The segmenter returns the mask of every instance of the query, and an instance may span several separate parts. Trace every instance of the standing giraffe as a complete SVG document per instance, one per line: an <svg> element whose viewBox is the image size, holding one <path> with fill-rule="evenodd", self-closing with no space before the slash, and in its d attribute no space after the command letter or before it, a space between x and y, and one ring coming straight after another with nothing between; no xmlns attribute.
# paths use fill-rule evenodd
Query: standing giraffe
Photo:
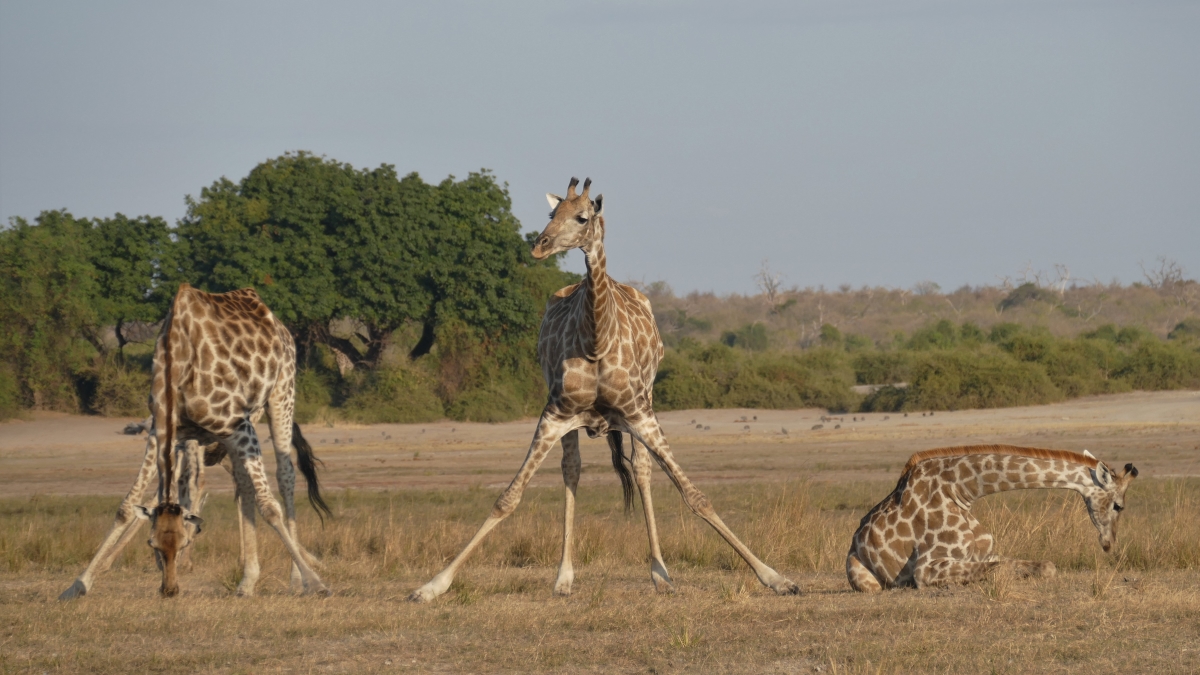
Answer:
<svg viewBox="0 0 1200 675"><path fill-rule="evenodd" d="M923 587L976 581L1001 564L1011 564L1024 576L1053 576L1056 567L1049 561L1038 562L1003 558L993 553L994 539L968 511L977 498L1013 489L1060 488L1077 491L1084 499L1104 552L1112 550L1125 492L1138 471L1131 463L1120 476L1085 450L1083 454L1066 451L996 445L981 445L935 449L916 453L909 459L894 491L864 516L853 538L845 569L853 589L867 593L895 587Z"/></svg>
<svg viewBox="0 0 1200 675"><path fill-rule="evenodd" d="M651 578L657 590L671 591L671 579L662 560L653 514L650 490L650 456L665 470L690 509L715 529L752 568L760 581L779 594L798 594L799 586L760 561L719 518L706 496L690 482L674 459L652 407L652 388L663 348L648 299L635 289L615 282L605 272L603 198L589 199L590 178L584 184L582 194L576 194L577 179L571 178L566 198L548 194L552 218L531 252L537 260L578 247L584 251L588 274L582 282L560 290L550 299L540 331L538 353L550 394L523 465L472 539L444 570L408 597L413 601L428 601L446 592L461 565L492 529L515 510L528 483L554 445L562 439L565 506L563 553L554 591L569 595L574 575L571 559L574 501L580 470L577 429L584 428L592 438L607 435L628 498L628 477L620 456L620 432L629 432L634 440L631 459L646 518L651 550Z"/></svg>
<svg viewBox="0 0 1200 675"><path fill-rule="evenodd" d="M136 533L141 520L151 521L151 544L163 576L161 594L173 597L178 591L176 576L177 558L199 532L203 466L228 455L236 483L242 546L243 576L237 591L240 596L252 595L259 575L255 529L255 507L278 533L293 559L291 584L308 592L329 593L309 564L307 552L297 543L294 498L295 474L289 448L295 447L300 468L307 481L309 500L319 512L330 513L319 492L313 453L294 420L295 347L290 334L251 288L213 295L183 284L175 296L156 343L153 362L153 381L149 402L152 418L144 459L135 483L117 510L113 527L85 571L59 598L65 601L88 593L95 575L106 570ZM283 511L270 492L254 425L266 409L277 462L277 483L286 507ZM147 487L158 476L157 504L150 509L140 504ZM199 444L219 443L206 462Z"/></svg>

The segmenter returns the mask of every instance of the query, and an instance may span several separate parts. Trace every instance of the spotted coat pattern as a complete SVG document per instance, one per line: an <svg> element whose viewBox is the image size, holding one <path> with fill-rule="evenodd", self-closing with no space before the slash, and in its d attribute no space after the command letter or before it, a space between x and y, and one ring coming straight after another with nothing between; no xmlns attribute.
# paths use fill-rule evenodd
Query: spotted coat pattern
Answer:
<svg viewBox="0 0 1200 675"><path fill-rule="evenodd" d="M591 437L607 436L616 453L622 431L633 437L631 464L646 518L651 550L651 578L657 590L671 590L671 579L663 563L654 520L650 488L651 457L665 470L691 510L711 525L754 570L761 582L779 593L798 593L798 586L760 561L723 523L703 493L690 482L674 459L653 409L652 392L657 368L664 352L648 298L632 287L615 282L607 275L604 242L603 196L589 199L590 178L577 195L577 179L571 180L566 198L547 195L552 209L549 223L533 248L532 255L539 259L579 247L584 253L588 272L581 283L557 291L548 304L539 335L538 353L550 394L524 462L508 488L499 496L487 520L455 559L431 581L409 595L412 601L428 601L445 592L459 567L490 530L515 510L529 481L555 444L562 440L566 503L562 559L554 591L569 595L574 576L571 558L574 506L580 467L577 429L584 428Z"/></svg>
<svg viewBox="0 0 1200 675"><path fill-rule="evenodd" d="M293 559L292 583L308 592L327 592L296 538L294 495L295 473L290 450L295 444L310 484L310 498L316 492L311 453L294 422L295 345L289 333L251 288L211 295L183 283L174 299L155 346L152 386L149 401L152 418L144 459L136 481L118 509L112 529L87 569L59 599L70 599L87 593L95 575L107 569L136 532L140 517L151 521L151 545L163 570L163 595L174 595L177 591L175 560L198 532L204 462L201 444L217 448L210 461L218 461L226 454L237 486L243 555L243 577L238 589L240 595L252 595L259 573L253 524L257 510L278 533ZM278 484L285 508L271 494L254 425L266 410L269 415L271 434L276 456ZM158 490L153 510L140 505L148 486L157 480Z"/></svg>
<svg viewBox="0 0 1200 675"><path fill-rule="evenodd" d="M1129 463L1120 476L1089 454L1001 445L985 445L937 449L913 454L893 492L865 515L853 538L846 564L848 580L854 590L870 592L895 587L920 587L969 583L980 579L990 570L1007 563L1023 576L1049 576L1055 573L1054 563L1008 559L995 555L993 538L969 512L973 502L984 496L1013 489L1058 488L1077 491L1084 499L1105 551L1112 548L1125 491L1138 470Z"/></svg>

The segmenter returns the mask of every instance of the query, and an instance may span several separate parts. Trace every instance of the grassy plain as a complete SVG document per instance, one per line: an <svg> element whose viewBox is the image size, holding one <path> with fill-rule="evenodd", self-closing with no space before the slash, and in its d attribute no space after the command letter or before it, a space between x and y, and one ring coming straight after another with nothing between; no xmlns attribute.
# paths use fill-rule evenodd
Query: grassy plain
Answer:
<svg viewBox="0 0 1200 675"><path fill-rule="evenodd" d="M301 539L323 562L322 577L336 592L328 600L290 595L286 557L270 529L259 527L263 574L257 598L230 597L240 573L233 501L220 493L210 500L180 598L157 598L157 574L145 545L133 544L86 598L65 605L54 599L85 566L139 460L140 442L111 436L119 422L52 417L0 426L0 670L7 672L580 672L1198 672L1200 657L1200 394L1176 392L1090 399L1047 407L839 421L843 429L809 429L818 411L683 411L662 416L679 457L729 525L767 562L802 585L800 597L775 597L763 588L717 536L684 509L668 482L655 475L665 558L677 584L675 595L655 595L648 580L642 518L621 514L618 489L599 442L584 443L585 474L579 497L575 594L568 599L551 596L559 549L562 495L555 461L550 461L516 513L493 533L444 597L429 605L406 604L403 596L434 574L473 532L523 455L533 424L306 428L325 462L335 519L322 526L306 506L301 513ZM1027 581L1002 573L971 587L865 595L849 592L842 569L850 535L862 514L890 490L903 459L913 450L963 442L992 441L1076 449L1087 447L1112 464L1135 461L1143 473L1130 489L1116 554L1104 555L1078 496L1061 491L1029 491L988 498L975 507L977 516L994 531L1002 555L1052 560L1061 572L1053 579ZM79 435L92 431L100 442L94 467L75 454ZM208 475L213 492L228 494L226 474L218 468Z"/></svg>

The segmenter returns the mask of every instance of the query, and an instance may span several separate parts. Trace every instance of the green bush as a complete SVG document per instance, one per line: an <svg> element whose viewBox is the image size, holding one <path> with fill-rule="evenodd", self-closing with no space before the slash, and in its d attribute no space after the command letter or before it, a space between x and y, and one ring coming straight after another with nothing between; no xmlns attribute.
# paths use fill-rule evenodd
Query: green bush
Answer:
<svg viewBox="0 0 1200 675"><path fill-rule="evenodd" d="M342 413L347 419L364 424L381 423L411 423L432 421L444 417L445 413L441 400L437 397L433 380L415 368L381 368L367 373L352 370L348 375L350 393L342 406Z"/></svg>
<svg viewBox="0 0 1200 675"><path fill-rule="evenodd" d="M296 375L295 390L294 418L297 423L310 423L316 420L321 411L333 405L337 388L332 382L328 374L312 368L301 369Z"/></svg>
<svg viewBox="0 0 1200 675"><path fill-rule="evenodd" d="M1175 340L1190 338L1200 338L1200 318L1193 317L1178 323L1168 335L1168 339Z"/></svg>
<svg viewBox="0 0 1200 675"><path fill-rule="evenodd" d="M888 385L878 389L865 397L860 406L860 412L898 412L904 409L908 389Z"/></svg>
<svg viewBox="0 0 1200 675"><path fill-rule="evenodd" d="M911 352L897 350L893 351L869 351L856 354L852 362L857 384L886 384L904 382L908 380L910 376L912 357Z"/></svg>
<svg viewBox="0 0 1200 675"><path fill-rule="evenodd" d="M20 389L16 378L8 367L0 362L0 421L17 417L20 413Z"/></svg>
<svg viewBox="0 0 1200 675"><path fill-rule="evenodd" d="M1016 406L1044 404L1062 399L1062 394L1038 364L1017 362L1006 354L977 351L953 351L927 353L914 364L912 381L906 393L903 407L907 410L946 410Z"/></svg>
<svg viewBox="0 0 1200 675"><path fill-rule="evenodd" d="M151 374L134 366L120 364L114 356L100 360L87 374L86 379L91 393L87 398L87 408L92 412L105 416L131 416L144 417L149 414L148 398L151 386Z"/></svg>
<svg viewBox="0 0 1200 675"><path fill-rule="evenodd" d="M1200 350L1197 346L1175 341L1163 342L1156 340L1146 340L1138 343L1115 375L1137 390L1157 390L1191 388L1200 388Z"/></svg>

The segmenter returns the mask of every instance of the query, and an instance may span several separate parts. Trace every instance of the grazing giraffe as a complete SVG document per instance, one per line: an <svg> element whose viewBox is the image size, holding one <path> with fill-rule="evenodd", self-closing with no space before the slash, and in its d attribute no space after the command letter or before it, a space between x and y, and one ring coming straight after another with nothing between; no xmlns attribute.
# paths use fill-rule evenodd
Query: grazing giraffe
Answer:
<svg viewBox="0 0 1200 675"><path fill-rule="evenodd" d="M178 591L176 572L178 558L200 531L204 465L215 463L228 455L236 483L242 546L243 576L236 592L252 596L259 574L254 527L256 507L278 533L293 560L291 583L307 592L328 593L296 538L294 495L295 474L289 448L296 447L298 464L307 481L309 499L318 513L330 511L319 493L314 454L294 421L295 346L289 333L251 288L213 295L184 284L175 296L155 345L152 388L149 399L152 421L143 462L135 483L117 510L113 527L85 571L59 598L65 601L88 593L95 575L106 570L136 533L141 520L151 521L150 543L163 574L161 594L173 597ZM270 492L254 425L268 411L277 466L276 479L286 507L283 511ZM152 508L141 505L144 492L157 475L157 500ZM201 455L200 443L216 449Z"/></svg>
<svg viewBox="0 0 1200 675"><path fill-rule="evenodd" d="M705 495L691 483L673 457L652 407L652 390L657 368L664 352L648 298L634 288L614 282L605 271L603 198L589 199L590 179L585 181L582 194L576 194L577 179L572 179L565 199L550 193L551 219L531 252L537 260L578 247L585 253L587 273L583 282L557 291L549 301L539 335L538 353L550 394L526 458L510 485L501 493L484 524L447 567L408 597L414 601L429 601L445 592L462 564L484 537L516 508L529 481L555 444L562 439L565 504L563 555L554 591L569 595L574 576L571 559L574 501L580 470L577 429L584 428L592 438L607 435L629 504L629 479L620 450L620 432L629 432L634 440L631 461L646 517L651 550L651 578L657 590L671 591L671 581L660 552L650 496L650 455L666 471L690 509L716 530L752 568L761 582L779 594L798 594L799 586L760 561L719 518Z"/></svg>
<svg viewBox="0 0 1200 675"><path fill-rule="evenodd" d="M976 581L1001 564L1011 564L1023 576L1051 576L1056 572L1053 563L1008 559L995 555L993 538L969 512L975 499L1012 489L1059 488L1074 490L1083 497L1104 551L1110 551L1116 538L1117 526L1126 490L1139 471L1130 463L1120 476L1090 454L1003 445L980 445L935 449L916 453L909 459L893 492L864 516L852 540L846 564L849 583L857 591L872 592L895 587L923 587Z"/></svg>

